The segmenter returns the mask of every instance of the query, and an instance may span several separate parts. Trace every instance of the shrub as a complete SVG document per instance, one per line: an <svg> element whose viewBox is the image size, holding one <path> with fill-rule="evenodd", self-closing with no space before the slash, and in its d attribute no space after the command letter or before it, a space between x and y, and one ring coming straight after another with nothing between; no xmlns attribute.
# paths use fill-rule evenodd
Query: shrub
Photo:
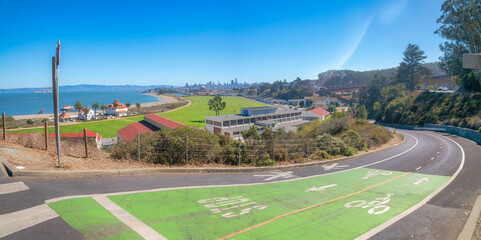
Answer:
<svg viewBox="0 0 481 240"><path fill-rule="evenodd" d="M290 155L290 160L294 162L295 163L300 163L305 162L305 159L303 155L299 153L294 153Z"/></svg>
<svg viewBox="0 0 481 240"><path fill-rule="evenodd" d="M357 151L355 151L357 150L349 146L348 146L344 149L343 154L346 156L351 156L355 155Z"/></svg>
<svg viewBox="0 0 481 240"><path fill-rule="evenodd" d="M33 125L34 123L33 119L28 119L27 122L28 125Z"/></svg>
<svg viewBox="0 0 481 240"><path fill-rule="evenodd" d="M336 137L332 137L331 135L325 134L320 136L316 137L316 143L319 150L323 150L330 154L331 155L338 155L342 154L347 146L346 145L341 139Z"/></svg>
<svg viewBox="0 0 481 240"><path fill-rule="evenodd" d="M274 160L270 159L270 157L268 153L264 153L257 157L257 160L255 166L273 166L277 163Z"/></svg>
<svg viewBox="0 0 481 240"><path fill-rule="evenodd" d="M310 155L309 154L309 159L316 160L320 160L329 159L330 157L330 156L327 152L322 150L316 149L315 152Z"/></svg>
<svg viewBox="0 0 481 240"><path fill-rule="evenodd" d="M359 150L363 148L363 146L360 134L357 132L352 130L348 130L347 132L342 135L341 134L341 139L342 139L344 143Z"/></svg>

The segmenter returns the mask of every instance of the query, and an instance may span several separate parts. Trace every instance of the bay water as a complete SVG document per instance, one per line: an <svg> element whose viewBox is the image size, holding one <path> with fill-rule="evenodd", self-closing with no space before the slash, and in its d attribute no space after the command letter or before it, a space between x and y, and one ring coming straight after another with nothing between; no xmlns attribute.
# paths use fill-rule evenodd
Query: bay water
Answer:
<svg viewBox="0 0 481 240"><path fill-rule="evenodd" d="M162 100L156 97L143 94L141 92L131 91L84 91L80 92L60 92L59 97L60 108L66 105L74 106L77 101L83 102L84 107L89 106L91 109L91 105L95 102L106 105L113 103L115 99L119 99L119 102L124 104L130 102L133 107L137 103L144 103L162 101ZM53 93L0 93L0 113L5 112L7 116L37 114L42 108L46 114L53 113Z"/></svg>

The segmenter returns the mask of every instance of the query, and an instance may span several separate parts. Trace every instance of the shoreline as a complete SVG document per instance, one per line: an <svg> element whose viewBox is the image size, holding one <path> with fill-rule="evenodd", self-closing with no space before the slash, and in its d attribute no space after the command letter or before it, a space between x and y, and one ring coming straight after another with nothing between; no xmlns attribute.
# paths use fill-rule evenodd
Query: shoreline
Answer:
<svg viewBox="0 0 481 240"><path fill-rule="evenodd" d="M141 94L152 96L157 98L157 101L145 103L141 103L141 107L149 107L158 106L162 104L178 103L178 100L171 96L165 95L158 95L154 93L143 93ZM46 118L53 121L54 115L53 113L45 113L43 114L38 114L16 115L12 115L12 117L16 120L41 119L42 119ZM76 117L77 115L77 111L72 111L74 112L68 112L72 117ZM136 109L136 107L135 103L132 103L131 107L128 109ZM97 112L102 112L103 110L98 109Z"/></svg>

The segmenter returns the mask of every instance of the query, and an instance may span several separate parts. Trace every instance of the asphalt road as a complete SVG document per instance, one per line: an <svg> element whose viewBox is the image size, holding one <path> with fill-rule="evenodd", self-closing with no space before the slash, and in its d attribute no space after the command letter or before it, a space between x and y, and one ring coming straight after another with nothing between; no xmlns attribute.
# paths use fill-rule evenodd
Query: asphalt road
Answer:
<svg viewBox="0 0 481 240"><path fill-rule="evenodd" d="M254 183L286 180L280 177L267 180L263 177L253 175L263 175L259 173L199 174L170 173L127 176L71 178L44 178L22 177L10 178L0 174L0 184L20 181L27 185L29 190L0 195L0 215L14 212L42 204L49 199L66 196L89 194L120 192L172 187L199 186ZM445 189L423 206L407 216L375 235L372 239L456 239L462 229L476 199L481 193L481 178L480 174L481 146L469 140L457 136L445 135L460 144L464 150L466 159L464 167L455 180ZM461 150L456 144L437 133L428 132L402 131L406 136L406 141L401 145L381 151L360 156L352 160L319 166L291 169L292 175L289 179L318 175L341 171L364 166L377 169L411 172L448 176L453 175L459 167L461 162ZM64 222L58 217L7 236L4 239L27 239L35 236L35 239L84 239L83 235Z"/></svg>

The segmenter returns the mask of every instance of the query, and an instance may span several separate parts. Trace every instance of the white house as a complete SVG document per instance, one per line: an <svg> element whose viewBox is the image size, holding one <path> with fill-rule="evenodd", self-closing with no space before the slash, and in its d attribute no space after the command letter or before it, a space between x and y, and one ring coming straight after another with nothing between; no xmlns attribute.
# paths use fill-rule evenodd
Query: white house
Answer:
<svg viewBox="0 0 481 240"><path fill-rule="evenodd" d="M118 99L115 99L113 104L108 105L106 111L105 115L112 115L120 117L122 116L126 116L128 111L127 105L120 103Z"/></svg>
<svg viewBox="0 0 481 240"><path fill-rule="evenodd" d="M79 119L80 120L90 120L94 118L95 114L93 110L91 109L90 108L88 112L84 112L83 109L80 113L78 117Z"/></svg>

